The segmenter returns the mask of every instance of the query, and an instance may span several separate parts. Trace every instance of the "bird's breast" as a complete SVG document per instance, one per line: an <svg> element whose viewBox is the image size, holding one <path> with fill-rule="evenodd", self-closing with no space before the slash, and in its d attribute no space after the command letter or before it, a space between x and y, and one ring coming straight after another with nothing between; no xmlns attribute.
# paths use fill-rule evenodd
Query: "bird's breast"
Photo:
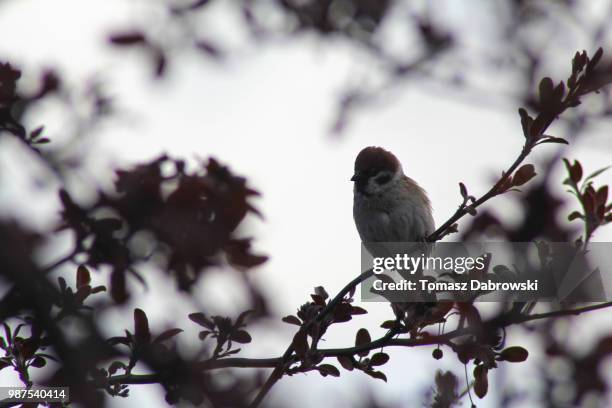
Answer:
<svg viewBox="0 0 612 408"><path fill-rule="evenodd" d="M360 195L355 195L353 211L357 229L363 242L412 242L420 240L433 231L433 221L427 208L406 200L384 200L376 196L367 197Z"/></svg>

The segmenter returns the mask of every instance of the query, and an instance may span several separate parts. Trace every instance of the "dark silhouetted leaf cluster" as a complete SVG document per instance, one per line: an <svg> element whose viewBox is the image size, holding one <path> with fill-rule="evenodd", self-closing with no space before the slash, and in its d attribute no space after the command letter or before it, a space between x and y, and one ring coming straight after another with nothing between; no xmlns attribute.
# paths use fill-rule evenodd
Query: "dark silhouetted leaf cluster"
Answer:
<svg viewBox="0 0 612 408"><path fill-rule="evenodd" d="M213 353L213 358L219 358L238 353L241 349L236 349L232 350L233 342L241 344L246 344L251 342L251 337L247 331L243 329L246 325L245 320L252 311L245 311L238 316L234 323L230 317L214 316L207 318L204 313L193 313L189 315L189 319L207 330L199 331L199 337L203 342L209 335L216 340L217 344Z"/></svg>
<svg viewBox="0 0 612 408"><path fill-rule="evenodd" d="M612 222L612 203L608 203L608 197L609 185L604 185L598 188L594 186L595 178L604 172L609 168L602 168L592 173L583 179L583 171L581 163L576 160L572 165L567 159L563 159L569 177L563 182L571 188L568 191L574 195L580 203L581 211L574 211L568 217L569 221L580 219L584 224L584 236L579 238L580 242L588 242L597 228L608 223Z"/></svg>
<svg viewBox="0 0 612 408"><path fill-rule="evenodd" d="M128 297L125 280L128 273L142 279L133 267L135 263L154 257L163 263L163 269L174 275L179 288L186 291L196 282L200 274L207 268L221 263L223 254L231 265L242 268L249 268L262 264L268 258L251 253L250 239L235 237L238 226L249 212L258 214L249 199L258 193L247 187L244 179L233 175L229 170L212 158L202 170L195 172L186 172L183 162L163 156L151 162L126 171L118 171L114 194L102 193L94 205L86 207L78 205L64 189L60 193L63 223L60 229L68 228L74 231L77 237L75 254L87 253L87 264L96 267L107 265L112 267L111 282L111 293L116 302L124 302ZM151 233L155 240L154 251L144 258L131 251L132 243L137 234ZM170 175L162 175L162 167L170 165L174 168ZM97 217L99 213L116 214L109 217ZM91 246L85 246L86 241L91 239Z"/></svg>

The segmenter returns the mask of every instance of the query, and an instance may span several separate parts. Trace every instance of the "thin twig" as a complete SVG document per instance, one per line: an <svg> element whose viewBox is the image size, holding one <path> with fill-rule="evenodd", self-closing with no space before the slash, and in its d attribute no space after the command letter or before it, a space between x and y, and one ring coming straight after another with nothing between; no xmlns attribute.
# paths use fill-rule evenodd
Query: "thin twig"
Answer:
<svg viewBox="0 0 612 408"><path fill-rule="evenodd" d="M504 173L504 174L491 189L468 206L474 209L478 207L490 199L499 194L499 188L512 174L530 153L533 146L526 142L518 156L508 169ZM435 242L447 235L447 230L460 219L469 212L466 205L461 205L451 217L427 238L427 242Z"/></svg>
<svg viewBox="0 0 612 408"><path fill-rule="evenodd" d="M210 360L201 365L202 370L209 370L225 368L271 368L276 366L281 358L264 358L260 359L238 358L226 358L222 359ZM162 379L160 375L156 373L154 374L127 374L108 377L103 383L108 384L152 384L159 383Z"/></svg>
<svg viewBox="0 0 612 408"><path fill-rule="evenodd" d="M281 359L262 387L249 407L254 408L258 407L276 382L281 379L285 371L286 366L290 361L295 348L292 342L286 350ZM324 320L342 300L346 294L350 293L358 284L364 281L373 275L373 270L370 269L357 277L347 284L332 300L328 302L326 306L317 316L315 320L316 322L320 322ZM307 331L314 322L311 322L300 327L298 333Z"/></svg>

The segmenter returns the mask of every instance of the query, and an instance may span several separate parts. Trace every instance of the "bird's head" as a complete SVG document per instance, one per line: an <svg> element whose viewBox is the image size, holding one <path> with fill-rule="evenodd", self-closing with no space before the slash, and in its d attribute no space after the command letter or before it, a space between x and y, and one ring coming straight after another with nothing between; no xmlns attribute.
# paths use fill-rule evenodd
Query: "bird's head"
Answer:
<svg viewBox="0 0 612 408"><path fill-rule="evenodd" d="M399 160L390 152L380 147L365 147L358 155L355 162L354 174L351 179L355 184L355 191L365 195L373 195L381 193L395 184L403 176L403 171Z"/></svg>

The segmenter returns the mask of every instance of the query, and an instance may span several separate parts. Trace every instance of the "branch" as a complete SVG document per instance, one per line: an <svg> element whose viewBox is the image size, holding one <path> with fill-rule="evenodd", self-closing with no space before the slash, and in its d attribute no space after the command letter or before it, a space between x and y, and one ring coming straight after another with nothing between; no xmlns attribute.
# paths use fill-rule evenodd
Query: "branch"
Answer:
<svg viewBox="0 0 612 408"><path fill-rule="evenodd" d="M327 303L326 307L318 314L314 322L310 322L301 326L297 334L306 332L311 327L313 323L323 321L334 309L342 300L346 294L350 293L356 286L373 275L373 270L370 269L348 283L333 299ZM292 355L294 351L293 341L285 352L276 366L252 402L249 407L254 408L258 407L276 382L281 379L285 371L286 366L291 360Z"/></svg>
<svg viewBox="0 0 612 408"><path fill-rule="evenodd" d="M479 327L457 329L440 335L417 338L410 338L396 339L385 336L364 345L354 347L331 349L322 349L316 350L326 357L351 356L360 352L375 350L387 346L393 346L412 347L444 344L452 348L454 345L450 340L463 336L476 334L483 328ZM513 325L539 320L580 315L581 314L610 307L612 307L612 301L575 309L562 310L532 315L526 315L509 313L501 315L486 322L483 322L483 326L494 329L506 328Z"/></svg>
<svg viewBox="0 0 612 408"><path fill-rule="evenodd" d="M329 349L320 349L315 351L326 357L351 356L364 351L369 351L385 347L413 347L444 344L452 348L456 345L450 341L459 337L477 334L482 328L477 326L470 328L460 328L440 335L417 338L393 338L396 333L392 329L382 337L364 345L353 347ZM612 306L612 301L575 309L563 310L531 315L525 315L509 313L503 314L483 323L485 327L495 329L505 328L514 325L532 321L554 318L573 316L610 307ZM247 358L228 358L209 361L202 365L203 370L208 370L224 368L277 368L281 363L286 364L292 360L282 356L274 358L251 359ZM128 384L135 385L159 383L162 379L161 374L132 374L128 375L118 375L110 377L103 383L99 382L94 383L99 389L109 384ZM367 278L369 271L354 280ZM351 290L348 284L342 292L347 293ZM276 379L267 389L266 394L278 379ZM260 391L260 401L266 396ZM1 406L5 401L0 401Z"/></svg>
<svg viewBox="0 0 612 408"><path fill-rule="evenodd" d="M483 195L468 206L466 200L462 203L453 215L433 233L427 237L427 242L435 242L441 239L450 233L449 228L451 228L457 221L470 212L467 208L475 209L490 199L499 194L499 187L503 185L508 180L512 174L529 154L534 146L534 144L526 141L519 155L493 187Z"/></svg>
<svg viewBox="0 0 612 408"><path fill-rule="evenodd" d="M201 366L203 370L209 370L225 368L274 368L278 363L281 358L266 358L260 359L238 358L223 358L225 359L210 360L205 362ZM103 384L96 383L96 385L115 384L153 384L158 383L162 380L163 376L157 373L153 374L128 374L112 376L103 381Z"/></svg>
<svg viewBox="0 0 612 408"><path fill-rule="evenodd" d="M582 308L566 310L562 310L544 313L524 316L522 320L516 323L520 323L549 318L554 318L574 315L578 315L592 311L598 310L610 307L612 306L612 301L589 306L586 306Z"/></svg>

